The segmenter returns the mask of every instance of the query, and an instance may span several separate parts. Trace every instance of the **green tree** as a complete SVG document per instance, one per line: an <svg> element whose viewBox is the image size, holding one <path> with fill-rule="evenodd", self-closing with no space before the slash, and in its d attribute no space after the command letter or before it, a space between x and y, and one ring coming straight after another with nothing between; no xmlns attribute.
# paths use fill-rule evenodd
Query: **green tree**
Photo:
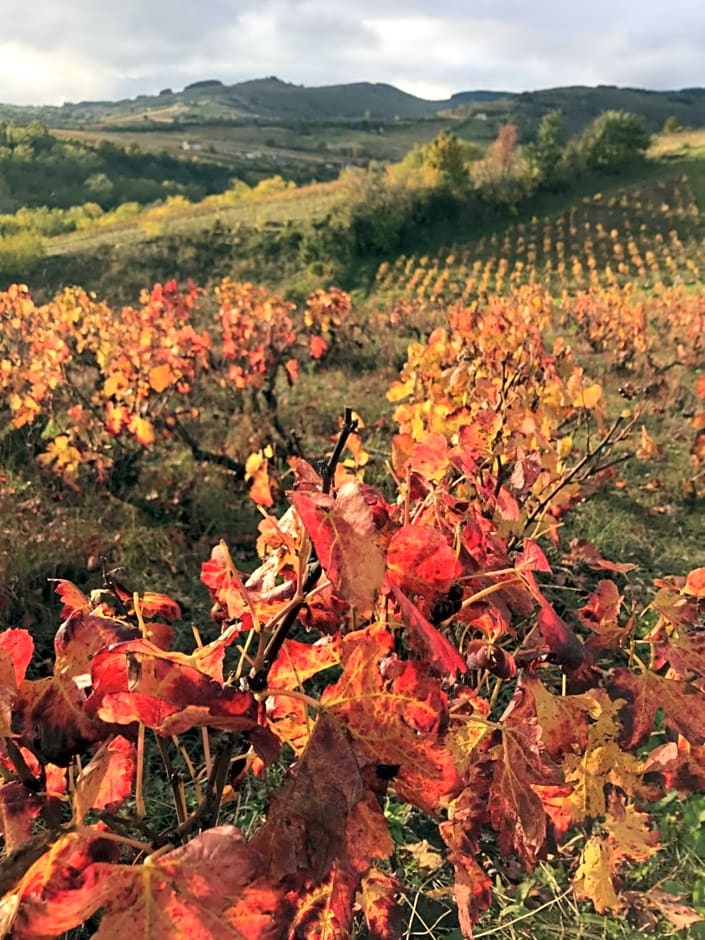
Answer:
<svg viewBox="0 0 705 940"><path fill-rule="evenodd" d="M576 153L581 163L589 169L596 170L617 170L643 157L650 142L650 137L642 117L629 112L609 110L600 114L583 133L577 143Z"/></svg>
<svg viewBox="0 0 705 940"><path fill-rule="evenodd" d="M467 187L470 179L465 159L463 146L456 136L448 130L444 130L430 145L427 151L425 161L427 166L438 173L440 184L452 190L461 190Z"/></svg>
<svg viewBox="0 0 705 940"><path fill-rule="evenodd" d="M535 140L527 148L527 157L531 166L535 173L539 186L549 189L557 184L560 173L560 166L564 150L564 127L561 109L554 109L543 116L539 124Z"/></svg>
<svg viewBox="0 0 705 940"><path fill-rule="evenodd" d="M106 173L101 172L90 175L85 181L86 190L91 199L96 200L103 204L109 204L114 191L114 185L112 181Z"/></svg>

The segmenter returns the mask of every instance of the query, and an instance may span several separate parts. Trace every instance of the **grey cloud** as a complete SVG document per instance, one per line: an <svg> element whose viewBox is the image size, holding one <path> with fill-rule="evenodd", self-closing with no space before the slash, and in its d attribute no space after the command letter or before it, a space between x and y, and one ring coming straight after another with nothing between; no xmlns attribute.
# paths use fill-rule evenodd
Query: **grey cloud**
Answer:
<svg viewBox="0 0 705 940"><path fill-rule="evenodd" d="M498 87L516 90L576 83L630 84L661 88L703 84L702 49L705 44L705 20L701 0L671 0L667 7L652 0L592 0L584 4L538 0L360 0L352 4L321 0L206 0L176 3L171 0L34 0L30 12L21 0L0 0L3 27L0 44L13 44L54 64L58 73L47 85L46 99L72 94L80 83L82 98L106 91L116 96L157 90L166 84L175 88L202 77L233 81L273 74L297 83L318 84L358 80L387 81L416 88L427 86L456 91L480 87ZM38 93L36 76L22 84L22 75L5 74L0 89L0 100L15 100ZM71 86L61 72L61 62L73 64Z"/></svg>

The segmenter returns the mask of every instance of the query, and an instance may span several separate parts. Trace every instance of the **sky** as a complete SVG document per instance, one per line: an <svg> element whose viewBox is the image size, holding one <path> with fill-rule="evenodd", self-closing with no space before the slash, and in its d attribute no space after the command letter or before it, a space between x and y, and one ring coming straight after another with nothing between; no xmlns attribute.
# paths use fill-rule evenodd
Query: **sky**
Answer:
<svg viewBox="0 0 705 940"><path fill-rule="evenodd" d="M667 89L705 85L705 5L702 0L587 0L530 0L351 0L137 0L0 0L0 101L18 104L58 104L68 101L123 98L155 93L166 86L176 90L196 80L218 79L226 83L273 75L296 84L319 85L358 81L386 82L422 97L440 99L458 91L480 89L519 91L573 84L610 84Z"/></svg>

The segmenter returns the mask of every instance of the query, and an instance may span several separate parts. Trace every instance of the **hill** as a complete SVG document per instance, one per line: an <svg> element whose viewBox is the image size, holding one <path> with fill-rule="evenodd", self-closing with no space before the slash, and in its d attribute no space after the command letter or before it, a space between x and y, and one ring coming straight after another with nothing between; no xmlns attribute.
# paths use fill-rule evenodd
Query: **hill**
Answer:
<svg viewBox="0 0 705 940"><path fill-rule="evenodd" d="M292 84L273 76L227 85L215 79L194 82L178 92L166 87L157 94L145 94L117 101L84 101L56 106L22 107L0 104L0 116L22 124L37 119L57 128L86 128L140 131L175 129L198 125L356 124L368 122L390 123L425 120L442 116L455 122L458 130L482 139L494 134L501 123L518 123L523 136L530 136L544 113L556 107L564 112L569 133L578 132L598 114L607 109L628 110L643 116L650 130L660 130L666 118L673 117L683 126L705 125L705 88L658 91L602 85L596 87L572 86L514 93L498 90L463 90L444 100L426 100L384 83L362 82L313 87Z"/></svg>
<svg viewBox="0 0 705 940"><path fill-rule="evenodd" d="M228 85L214 79L196 82L177 92L167 88L157 94L116 101L94 101L68 102L59 107L18 107L0 104L0 115L16 121L38 119L57 127L77 127L99 123L114 127L150 122L158 124L224 122L250 123L254 120L267 122L294 121L317 122L333 121L419 119L475 101L495 101L507 93L499 91L464 92L444 101L429 101L405 92L389 84L364 82L316 87L307 87L286 82L274 76Z"/></svg>
<svg viewBox="0 0 705 940"><path fill-rule="evenodd" d="M644 89L600 85L596 87L572 86L525 92L483 102L481 110L475 102L463 103L467 116L458 126L457 131L471 131L478 127L477 113L482 112L484 127L493 134L502 123L517 123L523 139L532 136L542 116L549 111L558 108L563 112L567 134L577 134L603 111L612 109L632 112L641 116L652 133L660 130L667 118L674 117L681 126L702 126L705 122L705 89L697 88L667 91L655 91Z"/></svg>

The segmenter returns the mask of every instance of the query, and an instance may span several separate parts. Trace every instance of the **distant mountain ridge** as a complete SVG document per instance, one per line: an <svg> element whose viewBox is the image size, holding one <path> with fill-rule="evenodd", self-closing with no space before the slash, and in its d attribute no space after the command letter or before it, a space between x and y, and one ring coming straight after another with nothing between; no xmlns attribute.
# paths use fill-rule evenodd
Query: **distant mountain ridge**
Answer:
<svg viewBox="0 0 705 940"><path fill-rule="evenodd" d="M314 87L299 86L272 76L228 85L214 78L192 82L179 92L165 87L159 92L116 101L67 102L61 106L40 106L24 107L0 104L0 116L24 123L36 118L56 127L103 126L107 129L228 123L306 123L417 120L441 115L455 120L461 128L466 121L486 121L492 127L510 121L516 122L524 134L531 133L543 113L557 106L563 110L569 132L579 130L603 109L616 108L642 114L651 130L659 129L667 117L674 117L683 125L705 126L705 88L660 91L604 85L564 87L517 93L495 90L458 91L445 100L426 100L385 83L362 82Z"/></svg>
<svg viewBox="0 0 705 940"><path fill-rule="evenodd" d="M478 91L462 92L446 100L426 100L384 83L361 82L326 86L308 87L286 82L273 76L226 85L218 80L208 79L191 83L182 90L163 89L160 93L115 101L90 101L68 102L60 106L16 106L0 104L0 114L15 120L39 118L57 126L74 126L88 123L105 122L112 125L147 119L159 123L241 120L328 121L416 119L431 116L473 101L492 101L505 97L508 93L501 91Z"/></svg>

